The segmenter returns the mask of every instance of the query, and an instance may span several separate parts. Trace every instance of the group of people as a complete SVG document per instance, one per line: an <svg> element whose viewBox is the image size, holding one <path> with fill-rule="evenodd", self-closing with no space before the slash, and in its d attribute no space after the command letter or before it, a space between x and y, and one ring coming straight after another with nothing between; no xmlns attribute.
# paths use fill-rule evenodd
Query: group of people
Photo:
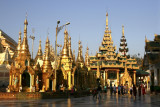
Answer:
<svg viewBox="0 0 160 107"><path fill-rule="evenodd" d="M137 87L134 85L130 87L129 88L127 84L123 85L121 84L120 86L119 84L117 88L114 84L114 86L110 85L110 92L111 96L114 92L115 95L118 91L118 95L124 95L129 93L132 97L133 94L136 99L136 97L138 92L139 98L141 95L145 95L146 93L145 89L145 85L143 84L141 84ZM96 97L97 99L97 94L100 98L100 92L102 92L102 91L106 93L107 92L107 88L109 87L105 86L103 87L103 91L102 89L100 85L99 84L98 88L94 89L93 92L93 97Z"/></svg>
<svg viewBox="0 0 160 107"><path fill-rule="evenodd" d="M130 87L129 88L127 84L123 86L121 83L121 87L119 84L118 87L118 94L120 95L121 94L122 95L130 93L131 96L133 94L136 98L137 92L137 88L134 84L132 88L132 86ZM146 94L145 89L145 85L141 84L138 86L138 93L140 97L142 95L140 94L145 95ZM113 91L114 93L115 91L115 86L114 84ZM110 90L112 91L112 89ZM112 92L111 93L112 96ZM111 85L111 87L112 87L112 86Z"/></svg>

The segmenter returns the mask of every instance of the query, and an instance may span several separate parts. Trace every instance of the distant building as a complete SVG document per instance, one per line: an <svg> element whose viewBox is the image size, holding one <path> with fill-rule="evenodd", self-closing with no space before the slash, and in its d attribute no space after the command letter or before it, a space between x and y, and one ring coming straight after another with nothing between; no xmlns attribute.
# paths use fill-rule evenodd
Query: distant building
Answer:
<svg viewBox="0 0 160 107"><path fill-rule="evenodd" d="M0 87L4 87L3 88L8 86L9 82L9 72L10 66L12 62L12 58L11 58L13 55L15 51L17 44L14 40L1 30L0 31Z"/></svg>
<svg viewBox="0 0 160 107"><path fill-rule="evenodd" d="M148 39L146 37L145 40L145 52L143 64L145 70L150 73L150 78L151 82L150 84L154 86L160 86L160 35L155 34L155 37L153 41L146 40Z"/></svg>
<svg viewBox="0 0 160 107"><path fill-rule="evenodd" d="M12 55L13 56L17 46L17 42L10 37L0 29L0 42L2 45L4 51L7 47L11 56L12 59Z"/></svg>

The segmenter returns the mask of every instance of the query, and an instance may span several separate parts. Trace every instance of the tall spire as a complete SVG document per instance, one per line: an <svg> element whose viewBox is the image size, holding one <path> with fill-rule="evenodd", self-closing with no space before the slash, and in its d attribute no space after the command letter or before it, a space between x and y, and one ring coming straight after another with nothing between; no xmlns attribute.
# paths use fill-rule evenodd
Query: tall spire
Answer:
<svg viewBox="0 0 160 107"><path fill-rule="evenodd" d="M72 60L73 59L71 47L71 37L69 35L68 46L69 56Z"/></svg>
<svg viewBox="0 0 160 107"><path fill-rule="evenodd" d="M73 50L73 62L75 63L76 62L75 59L75 50Z"/></svg>
<svg viewBox="0 0 160 107"><path fill-rule="evenodd" d="M145 42L148 42L146 35L145 36Z"/></svg>
<svg viewBox="0 0 160 107"><path fill-rule="evenodd" d="M106 14L106 29L108 29L108 11Z"/></svg>
<svg viewBox="0 0 160 107"><path fill-rule="evenodd" d="M87 50L85 56L85 63L86 67L89 67L90 62L89 57L89 49L87 45Z"/></svg>
<svg viewBox="0 0 160 107"><path fill-rule="evenodd" d="M26 55L30 57L29 46L28 46L27 33L27 24L28 26L27 16L24 22L24 36L21 46L21 53Z"/></svg>
<svg viewBox="0 0 160 107"><path fill-rule="evenodd" d="M39 46L37 54L35 59L37 60L38 58L42 60L43 58L43 56L41 44L41 38L39 41Z"/></svg>
<svg viewBox="0 0 160 107"><path fill-rule="evenodd" d="M82 53L82 47L80 39L78 43L79 43L78 54L76 62L78 66L79 64L81 67L82 68L84 64L84 59Z"/></svg>
<svg viewBox="0 0 160 107"><path fill-rule="evenodd" d="M19 37L17 49L17 55L19 55L21 48L21 34L22 34L20 29L19 36Z"/></svg>
<svg viewBox="0 0 160 107"><path fill-rule="evenodd" d="M46 72L50 71L52 68L50 60L50 55L49 57L50 53L50 46L49 48L50 43L47 35L47 38L45 46L45 51L43 61L43 67L42 65L43 72L42 70L43 73Z"/></svg>
<svg viewBox="0 0 160 107"><path fill-rule="evenodd" d="M81 43L80 39L78 43L79 45L78 52L77 61L78 63L81 59Z"/></svg>
<svg viewBox="0 0 160 107"><path fill-rule="evenodd" d="M64 35L64 45L62 51L62 57L68 57L69 56L68 53L68 45L67 47L68 43L67 45L68 39L68 33L66 29L65 28Z"/></svg>
<svg viewBox="0 0 160 107"><path fill-rule="evenodd" d="M27 37L27 27L28 23L27 18L27 12L26 14L26 18L24 22L24 37Z"/></svg>

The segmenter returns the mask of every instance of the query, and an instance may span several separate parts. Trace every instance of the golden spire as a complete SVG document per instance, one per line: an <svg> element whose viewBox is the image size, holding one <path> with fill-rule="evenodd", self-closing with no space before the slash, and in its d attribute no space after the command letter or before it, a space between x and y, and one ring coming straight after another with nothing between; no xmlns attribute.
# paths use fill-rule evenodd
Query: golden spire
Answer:
<svg viewBox="0 0 160 107"><path fill-rule="evenodd" d="M84 61L82 54L82 47L80 39L79 42L79 46L78 50L77 63L83 63Z"/></svg>
<svg viewBox="0 0 160 107"><path fill-rule="evenodd" d="M122 25L122 36L124 36L124 25Z"/></svg>
<svg viewBox="0 0 160 107"><path fill-rule="evenodd" d="M19 55L21 48L21 34L22 34L20 29L19 36L19 37L17 49L17 54Z"/></svg>
<svg viewBox="0 0 160 107"><path fill-rule="evenodd" d="M78 52L77 61L78 63L81 59L81 43L80 39L78 43L79 45Z"/></svg>
<svg viewBox="0 0 160 107"><path fill-rule="evenodd" d="M24 29L24 37L27 37L27 27L28 23L27 18L27 12L26 14L26 18L24 22L24 26L25 24Z"/></svg>
<svg viewBox="0 0 160 107"><path fill-rule="evenodd" d="M85 63L86 67L89 67L90 60L89 59L89 49L87 45L87 50L85 56Z"/></svg>
<svg viewBox="0 0 160 107"><path fill-rule="evenodd" d="M45 46L45 51L43 61L43 67L42 65L43 72L42 70L43 74L45 72L49 72L52 68L49 55L50 55L50 46L49 48L50 43L47 35L47 38Z"/></svg>
<svg viewBox="0 0 160 107"><path fill-rule="evenodd" d="M148 42L146 35L145 36L145 42Z"/></svg>
<svg viewBox="0 0 160 107"><path fill-rule="evenodd" d="M72 60L73 59L71 47L71 37L69 35L68 46L69 56Z"/></svg>
<svg viewBox="0 0 160 107"><path fill-rule="evenodd" d="M73 48L73 61L75 64L75 50Z"/></svg>
<svg viewBox="0 0 160 107"><path fill-rule="evenodd" d="M28 26L27 17L24 22L24 36L21 46L21 53L25 54L25 56L29 56L30 58L29 46L28 46L27 33L27 24Z"/></svg>
<svg viewBox="0 0 160 107"><path fill-rule="evenodd" d="M68 53L68 45L67 47L68 34L67 30L65 28L64 35L64 45L62 51L62 57L68 57L69 56Z"/></svg>
<svg viewBox="0 0 160 107"><path fill-rule="evenodd" d="M108 29L108 11L106 14L106 29Z"/></svg>
<svg viewBox="0 0 160 107"><path fill-rule="evenodd" d="M39 41L39 46L37 54L35 59L37 60L38 58L42 60L43 58L43 56L41 44L41 38Z"/></svg>

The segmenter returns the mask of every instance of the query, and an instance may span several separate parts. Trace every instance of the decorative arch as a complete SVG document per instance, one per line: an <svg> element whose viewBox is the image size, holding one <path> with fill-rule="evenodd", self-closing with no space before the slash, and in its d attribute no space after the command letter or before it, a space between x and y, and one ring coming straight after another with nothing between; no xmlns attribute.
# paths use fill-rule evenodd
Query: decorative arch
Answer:
<svg viewBox="0 0 160 107"><path fill-rule="evenodd" d="M31 79L30 80L31 77L27 69L23 72L22 77L22 87L27 87L25 88L30 87L30 83Z"/></svg>

